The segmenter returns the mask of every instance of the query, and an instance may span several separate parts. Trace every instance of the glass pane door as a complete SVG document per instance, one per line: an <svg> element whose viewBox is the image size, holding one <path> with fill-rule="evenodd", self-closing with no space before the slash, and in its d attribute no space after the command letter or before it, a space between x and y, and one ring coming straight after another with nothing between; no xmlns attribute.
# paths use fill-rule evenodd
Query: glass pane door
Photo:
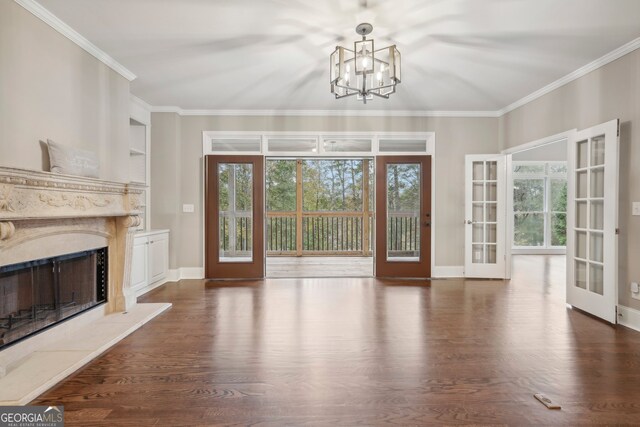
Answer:
<svg viewBox="0 0 640 427"><path fill-rule="evenodd" d="M400 262L405 261L420 261L420 208L422 203L420 187L421 173L421 164L387 164L386 178L387 218L387 241L386 256L388 261Z"/></svg>
<svg viewBox="0 0 640 427"><path fill-rule="evenodd" d="M497 260L497 205L498 199L497 182L497 172L498 168L497 161L493 160L489 161L473 161L472 204L473 202L471 223L472 229L472 255L471 262L475 264L496 264Z"/></svg>
<svg viewBox="0 0 640 427"><path fill-rule="evenodd" d="M465 161L465 277L494 278L504 278L506 273L505 264L505 206L506 196L505 173L505 156L489 155L467 155Z"/></svg>
<svg viewBox="0 0 640 427"><path fill-rule="evenodd" d="M219 189L218 193L219 227L219 262L251 262L253 258L252 236L253 232L253 196L252 192L253 182L253 164L218 163L218 181Z"/></svg>
<svg viewBox="0 0 640 427"><path fill-rule="evenodd" d="M264 278L264 235L263 231L264 199L264 160L262 156L239 156L213 155L206 157L205 170L206 175L205 204L205 278Z"/></svg>
<svg viewBox="0 0 640 427"><path fill-rule="evenodd" d="M431 277L431 156L378 156L376 163L376 277L408 277L424 278Z"/></svg>
<svg viewBox="0 0 640 427"><path fill-rule="evenodd" d="M567 253L567 303L575 307L615 324L617 320L616 313L618 285L617 236L618 201L618 135L619 123L617 119L609 122L579 131L569 138L568 149L568 172Z"/></svg>
<svg viewBox="0 0 640 427"><path fill-rule="evenodd" d="M603 289L604 217L604 174L605 168L604 135L600 135L593 138L578 141L576 145L576 168L574 172L576 217L574 231L574 253L575 277L572 285L585 290L603 296Z"/></svg>

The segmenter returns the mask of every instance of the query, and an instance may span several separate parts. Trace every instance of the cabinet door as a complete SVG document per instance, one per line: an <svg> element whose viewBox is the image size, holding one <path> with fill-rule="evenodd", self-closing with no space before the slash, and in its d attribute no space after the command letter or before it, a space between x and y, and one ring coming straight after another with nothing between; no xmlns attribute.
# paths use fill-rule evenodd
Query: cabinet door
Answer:
<svg viewBox="0 0 640 427"><path fill-rule="evenodd" d="M147 262L148 254L148 239L144 237L134 239L131 273L131 288L134 290L140 289L148 284L148 260Z"/></svg>
<svg viewBox="0 0 640 427"><path fill-rule="evenodd" d="M166 277L168 270L168 236L164 235L150 236L148 248L149 248L149 283L153 283Z"/></svg>

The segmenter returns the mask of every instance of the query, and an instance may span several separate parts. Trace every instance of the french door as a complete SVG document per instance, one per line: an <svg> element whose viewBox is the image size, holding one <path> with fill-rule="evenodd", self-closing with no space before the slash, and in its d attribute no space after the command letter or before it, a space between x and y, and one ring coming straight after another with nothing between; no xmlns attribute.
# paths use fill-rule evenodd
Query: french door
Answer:
<svg viewBox="0 0 640 427"><path fill-rule="evenodd" d="M226 155L207 155L205 159L205 277L210 279L245 278L264 278L264 273L264 170L264 156Z"/></svg>
<svg viewBox="0 0 640 427"><path fill-rule="evenodd" d="M567 304L580 309L612 323L616 323L617 287L617 273L618 163L618 138L619 120L615 120L577 132L568 140L568 196L567 225Z"/></svg>
<svg viewBox="0 0 640 427"><path fill-rule="evenodd" d="M465 161L465 277L476 278L499 278L504 279L506 275L506 263L505 259L506 247L505 229L506 189L505 157L501 155L467 155Z"/></svg>
<svg viewBox="0 0 640 427"><path fill-rule="evenodd" d="M427 278L431 277L431 156L377 156L376 161L376 277L398 277Z"/></svg>

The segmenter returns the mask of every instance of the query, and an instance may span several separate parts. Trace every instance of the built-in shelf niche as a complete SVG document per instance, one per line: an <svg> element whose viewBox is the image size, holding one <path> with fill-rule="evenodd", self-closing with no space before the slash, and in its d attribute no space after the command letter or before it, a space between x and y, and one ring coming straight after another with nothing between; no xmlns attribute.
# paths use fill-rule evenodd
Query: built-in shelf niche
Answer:
<svg viewBox="0 0 640 427"><path fill-rule="evenodd" d="M149 184L149 172L148 168L149 164L148 153L148 126L130 117L129 138L129 178L130 182L148 187ZM148 189L147 187L142 199L142 216L143 220L139 229L143 230L147 228L148 221L147 214Z"/></svg>

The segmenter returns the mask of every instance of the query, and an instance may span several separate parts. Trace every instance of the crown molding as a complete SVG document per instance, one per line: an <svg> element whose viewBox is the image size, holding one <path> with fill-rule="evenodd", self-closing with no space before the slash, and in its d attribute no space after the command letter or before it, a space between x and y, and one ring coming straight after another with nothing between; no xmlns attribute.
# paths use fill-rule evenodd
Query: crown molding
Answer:
<svg viewBox="0 0 640 427"><path fill-rule="evenodd" d="M145 110L149 112L151 112L152 111L154 107L153 107L145 101L138 97L133 94L130 94L130 99L132 103L136 104Z"/></svg>
<svg viewBox="0 0 640 427"><path fill-rule="evenodd" d="M372 117L447 117L470 118L494 118L498 117L498 112L494 111L423 111L401 110L215 110L185 109L175 106L151 106L151 112L156 113L173 113L183 116L320 116L324 117L331 116Z"/></svg>
<svg viewBox="0 0 640 427"><path fill-rule="evenodd" d="M624 45L587 64L571 73L528 95L498 111L498 118L559 88L586 75L591 72L596 70L640 48L640 37Z"/></svg>
<svg viewBox="0 0 640 427"><path fill-rule="evenodd" d="M501 109L496 111L429 111L391 110L387 111L383 110L195 110L185 109L175 106L165 106L151 107L151 112L169 112L184 116L194 115L199 116L207 115L218 116L343 116L404 117L422 117L499 118L512 111L594 71L640 48L640 37L639 37L555 81Z"/></svg>
<svg viewBox="0 0 640 427"><path fill-rule="evenodd" d="M129 70L72 28L44 7L34 0L13 0L18 4L80 47L113 70L121 75L129 81L135 80L136 76Z"/></svg>

